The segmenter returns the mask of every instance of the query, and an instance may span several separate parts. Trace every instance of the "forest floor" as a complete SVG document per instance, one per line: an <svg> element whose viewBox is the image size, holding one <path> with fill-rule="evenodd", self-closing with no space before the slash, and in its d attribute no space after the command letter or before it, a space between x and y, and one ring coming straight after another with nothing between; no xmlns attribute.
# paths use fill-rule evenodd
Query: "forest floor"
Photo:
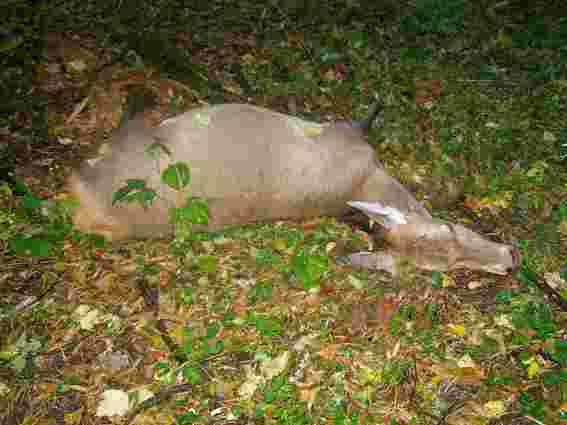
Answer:
<svg viewBox="0 0 567 425"><path fill-rule="evenodd" d="M257 2L212 0L191 11L173 1L96 4L69 1L39 6L13 0L0 49L0 88L6 99L0 129L0 410L5 424L203 423L216 424L559 424L567 420L567 64L567 9L558 2L447 0L389 2L363 7L356 2L325 2L314 11ZM146 117L151 124L197 105L242 101L318 121L362 118L376 93L385 102L384 116L368 136L386 170L401 181L438 218L460 223L493 240L517 245L521 253L520 270L503 277L464 269L448 272L424 272L408 266L398 276L353 268L340 261L341 256L357 250L382 248L366 231L334 219L254 224L167 240L112 243L75 231L68 217L69 198L63 183L73 167L96 152L107 135L121 123L130 93L148 94L157 101Z"/></svg>

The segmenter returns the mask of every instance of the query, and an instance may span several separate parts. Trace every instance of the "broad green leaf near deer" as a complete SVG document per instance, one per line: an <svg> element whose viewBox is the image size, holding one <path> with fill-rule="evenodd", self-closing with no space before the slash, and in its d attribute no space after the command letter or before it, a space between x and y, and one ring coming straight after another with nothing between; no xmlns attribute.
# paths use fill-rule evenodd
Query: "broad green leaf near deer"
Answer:
<svg viewBox="0 0 567 425"><path fill-rule="evenodd" d="M386 174L373 149L365 140L365 136L380 108L378 101L372 108L368 118L361 122L315 123L247 104L223 104L198 108L165 121L155 129L146 127L142 118L135 118L113 134L110 153L92 165L86 163L69 178L69 188L80 204L74 215L74 223L80 230L102 234L112 240L131 238L166 237L172 233L168 210L185 202L186 190L176 191L161 181L160 172L176 161L186 161L190 167L190 195L207 200L209 208L209 223L196 225L196 229L215 230L228 225L282 219L301 219L317 216L340 216L348 213L352 205L383 224L392 249L388 255L411 256L419 267L434 270L447 270L459 267L467 267L504 275L518 265L517 249L509 245L492 242L461 226L434 220L426 209L397 180ZM114 205L113 194L131 179L143 179L159 194L146 209L134 204ZM383 258L367 252L350 256L353 263L369 267L378 267ZM152 158L145 153L149 146L161 146L168 154Z"/></svg>

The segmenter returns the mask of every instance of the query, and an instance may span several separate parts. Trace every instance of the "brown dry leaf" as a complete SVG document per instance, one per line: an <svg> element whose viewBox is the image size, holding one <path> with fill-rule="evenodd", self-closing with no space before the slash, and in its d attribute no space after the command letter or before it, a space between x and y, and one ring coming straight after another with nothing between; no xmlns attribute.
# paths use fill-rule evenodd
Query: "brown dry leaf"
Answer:
<svg viewBox="0 0 567 425"><path fill-rule="evenodd" d="M445 419L445 423L452 425L480 425L486 423L486 421L483 417L482 413L484 409L480 404L474 401L468 401L465 405L446 418Z"/></svg>
<svg viewBox="0 0 567 425"><path fill-rule="evenodd" d="M485 378L485 370L481 368L477 367L464 367L460 368L449 368L445 369L441 375L448 378L452 378L456 380L456 383L466 385L480 385Z"/></svg>
<svg viewBox="0 0 567 425"><path fill-rule="evenodd" d="M415 82L416 93L415 94L415 102L418 104L422 104L430 102L441 94L441 82L438 80L419 80Z"/></svg>
<svg viewBox="0 0 567 425"><path fill-rule="evenodd" d="M339 346L336 344L329 344L325 346L324 346L319 350L318 355L327 360L331 360L334 361L338 358L337 351Z"/></svg>
<svg viewBox="0 0 567 425"><path fill-rule="evenodd" d="M304 302L306 305L314 307L319 306L321 303L321 299L319 295L317 294L309 294L306 298L305 296Z"/></svg>
<svg viewBox="0 0 567 425"><path fill-rule="evenodd" d="M468 356L464 356L460 362L460 367L450 363L433 365L431 366L431 370L440 377L449 380L455 380L457 383L467 385L480 385L486 376L486 369L477 366Z"/></svg>
<svg viewBox="0 0 567 425"><path fill-rule="evenodd" d="M323 74L322 79L326 81L334 81L338 80L337 75L335 72L335 70L331 68L330 68Z"/></svg>
<svg viewBox="0 0 567 425"><path fill-rule="evenodd" d="M398 309L400 301L391 297L385 297L375 304L375 308L376 320L380 323L386 323Z"/></svg>
<svg viewBox="0 0 567 425"><path fill-rule="evenodd" d="M364 333L368 328L369 315L367 310L367 306L362 304L358 304L354 306L351 315L351 324L352 330L354 335L360 335Z"/></svg>
<svg viewBox="0 0 567 425"><path fill-rule="evenodd" d="M99 278L95 280L94 286L98 289L102 291L108 291L112 290L118 280L118 275L115 273L109 272L104 274Z"/></svg>
<svg viewBox="0 0 567 425"><path fill-rule="evenodd" d="M486 374L485 370L482 368L478 368L466 367L459 370L460 374L457 377L457 381L462 384L469 385L480 385L485 378Z"/></svg>
<svg viewBox="0 0 567 425"><path fill-rule="evenodd" d="M492 210L505 209L509 207L511 201L513 196L513 192L509 191L505 191L489 196L485 197L481 199L475 197L469 196L465 197L464 206L472 210L478 210L485 209Z"/></svg>
<svg viewBox="0 0 567 425"><path fill-rule="evenodd" d="M467 195L463 203L464 207L473 210L478 210L482 208L482 203L479 198L468 195Z"/></svg>
<svg viewBox="0 0 567 425"><path fill-rule="evenodd" d="M316 386L318 387L304 388L300 389L299 392L299 399L307 403L308 410L311 411L312 407L314 404L316 400L316 398L320 390L320 387Z"/></svg>
<svg viewBox="0 0 567 425"><path fill-rule="evenodd" d="M301 47L304 46L305 42L304 38L305 34L298 32L293 32L288 34L288 40L291 46L297 47Z"/></svg>

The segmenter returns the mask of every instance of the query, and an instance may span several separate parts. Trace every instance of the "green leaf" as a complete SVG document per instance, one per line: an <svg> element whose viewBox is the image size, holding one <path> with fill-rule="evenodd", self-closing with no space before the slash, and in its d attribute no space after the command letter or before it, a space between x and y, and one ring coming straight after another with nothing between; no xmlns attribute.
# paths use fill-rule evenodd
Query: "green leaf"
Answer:
<svg viewBox="0 0 567 425"><path fill-rule="evenodd" d="M253 325L263 336L267 336L271 337L276 336L281 334L283 326L281 322L277 319L266 315L260 315L251 313L247 319L247 321Z"/></svg>
<svg viewBox="0 0 567 425"><path fill-rule="evenodd" d="M180 190L185 187L190 183L191 179L190 169L187 163L182 162L178 162L168 166L163 172L161 176L162 181L170 187L176 190Z"/></svg>
<svg viewBox="0 0 567 425"><path fill-rule="evenodd" d="M567 372L559 370L558 371L548 372L546 372L543 376L543 380L544 384L549 385L558 385L562 383L567 383Z"/></svg>
<svg viewBox="0 0 567 425"><path fill-rule="evenodd" d="M208 224L209 218L209 209L207 201L199 198L191 198L186 201L185 208L187 209L188 219L194 224Z"/></svg>
<svg viewBox="0 0 567 425"><path fill-rule="evenodd" d="M435 272L432 272L431 280L432 286L433 288L438 289L442 287L443 281L443 277L441 273L437 271L433 271Z"/></svg>
<svg viewBox="0 0 567 425"><path fill-rule="evenodd" d="M318 286L320 279L329 269L329 262L327 256L317 255L306 255L303 251L296 254L292 259L292 270L295 275L302 284L307 289Z"/></svg>
<svg viewBox="0 0 567 425"><path fill-rule="evenodd" d="M193 224L197 224L204 225L208 224L209 218L209 210L207 201L199 198L188 198L184 207L176 208L171 208L169 212L170 216L170 222L174 224L186 222Z"/></svg>
<svg viewBox="0 0 567 425"><path fill-rule="evenodd" d="M27 209L35 209L39 207L43 201L43 200L30 193L28 193L23 197L22 202L22 206Z"/></svg>
<svg viewBox="0 0 567 425"><path fill-rule="evenodd" d="M13 239L9 241L9 249L16 255L39 257L45 257L50 255L51 245L49 241L43 239L28 237L24 235L18 235Z"/></svg>
<svg viewBox="0 0 567 425"><path fill-rule="evenodd" d="M260 300L268 300L272 296L273 290L273 285L269 282L264 282L260 281L262 282L258 282L251 288L249 296L250 302L253 304Z"/></svg>
<svg viewBox="0 0 567 425"><path fill-rule="evenodd" d="M320 59L323 64L334 64L338 63L342 60L344 56L341 52L327 48L323 48L321 51Z"/></svg>
<svg viewBox="0 0 567 425"><path fill-rule="evenodd" d="M220 329L220 327L219 323L215 322L209 324L206 329L206 338L210 338L208 339L215 337L218 333Z"/></svg>
<svg viewBox="0 0 567 425"><path fill-rule="evenodd" d="M138 202L144 209L148 209L153 201L157 197L157 193L152 189L146 189L146 190L131 194L127 197L134 202Z"/></svg>
<svg viewBox="0 0 567 425"><path fill-rule="evenodd" d="M147 188L147 184L145 180L143 179L127 179L126 182L126 186L131 190L143 190Z"/></svg>
<svg viewBox="0 0 567 425"><path fill-rule="evenodd" d="M562 220L567 219L567 201L562 201L559 206L554 209L552 213L552 218L554 223L558 225L559 224L560 224Z"/></svg>
<svg viewBox="0 0 567 425"><path fill-rule="evenodd" d="M189 305L194 303L193 289L189 287L188 288L184 288L182 294L182 299L183 303Z"/></svg>
<svg viewBox="0 0 567 425"><path fill-rule="evenodd" d="M362 48L367 47L368 43L368 36L366 32L358 31L356 31L349 35L350 42L353 48L358 49Z"/></svg>
<svg viewBox="0 0 567 425"><path fill-rule="evenodd" d="M204 351L205 351L207 355L217 354L223 351L224 349L224 342L219 340L220 341L216 341L211 346L208 342L204 343Z"/></svg>
<svg viewBox="0 0 567 425"><path fill-rule="evenodd" d="M157 197L157 193L154 189L147 187L146 181L142 179L128 179L125 186L120 188L113 194L112 205L113 205L119 202L125 202L129 203L136 202L140 204L144 209L148 209L152 202Z"/></svg>
<svg viewBox="0 0 567 425"><path fill-rule="evenodd" d="M218 267L218 258L213 256L208 255L206 256L202 256L198 258L198 266L200 271L210 274L215 273Z"/></svg>
<svg viewBox="0 0 567 425"><path fill-rule="evenodd" d="M555 350L550 353L554 359L555 360L564 366L566 366L567 364L567 340L559 339L555 341L554 345L554 349Z"/></svg>
<svg viewBox="0 0 567 425"><path fill-rule="evenodd" d="M16 177L14 177L14 184L13 182L14 189L14 193L18 195L32 195L31 191L25 183L20 179Z"/></svg>
<svg viewBox="0 0 567 425"><path fill-rule="evenodd" d="M171 158L172 154L172 153L170 149L165 145L159 142L155 142L146 147L145 152L146 155L153 159L157 159L164 154Z"/></svg>
<svg viewBox="0 0 567 425"><path fill-rule="evenodd" d="M201 383L201 375L199 371L199 370L194 367L190 366L185 366L182 370L183 377L185 378L187 382L193 385L197 385L197 384Z"/></svg>
<svg viewBox="0 0 567 425"><path fill-rule="evenodd" d="M16 356L11 362L12 368L16 370L19 374L20 373L25 369L26 361L25 357L23 356Z"/></svg>
<svg viewBox="0 0 567 425"><path fill-rule="evenodd" d="M146 188L146 184L145 180L141 179L129 179L125 181L125 185L113 193L112 201L112 205L119 202L124 202L127 198L130 193L135 190L141 190Z"/></svg>
<svg viewBox="0 0 567 425"><path fill-rule="evenodd" d="M179 425L188 425L200 422L200 416L192 411L188 411L176 416L175 415L176 423Z"/></svg>

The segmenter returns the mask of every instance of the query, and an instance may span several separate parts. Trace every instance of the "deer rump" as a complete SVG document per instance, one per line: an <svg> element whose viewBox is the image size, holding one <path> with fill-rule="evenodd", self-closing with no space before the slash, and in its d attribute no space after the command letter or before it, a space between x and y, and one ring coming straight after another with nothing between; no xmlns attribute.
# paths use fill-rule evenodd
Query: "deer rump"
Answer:
<svg viewBox="0 0 567 425"><path fill-rule="evenodd" d="M350 211L347 201L377 202L395 209L401 213L430 223L431 215L399 182L385 173L372 148L365 140L367 123L316 123L246 104L224 104L198 108L163 122L158 128L147 128L141 118L135 118L112 135L111 152L91 165L87 161L69 178L69 190L80 201L73 218L76 227L85 232L98 233L112 240L135 238L165 237L173 233L167 217L169 207L182 204L188 194L208 200L210 217L208 225L195 227L204 230L215 230L227 225L282 219L299 219L324 215L340 216ZM113 193L124 185L125 179L143 179L164 199L156 199L147 210L136 204L111 205ZM191 182L185 193L172 190L160 181L160 172L170 164L179 161L187 161L191 171ZM489 263L496 261L505 264L489 270L498 273L514 264L513 253L503 245L484 240L490 245ZM165 146L171 155L162 155L157 161L146 154L147 147L157 142ZM413 235L404 235L402 246L410 245L412 237L424 239L419 230ZM459 259L459 253L451 252L446 258ZM484 253L475 253L482 264ZM459 264L452 260L449 269Z"/></svg>

